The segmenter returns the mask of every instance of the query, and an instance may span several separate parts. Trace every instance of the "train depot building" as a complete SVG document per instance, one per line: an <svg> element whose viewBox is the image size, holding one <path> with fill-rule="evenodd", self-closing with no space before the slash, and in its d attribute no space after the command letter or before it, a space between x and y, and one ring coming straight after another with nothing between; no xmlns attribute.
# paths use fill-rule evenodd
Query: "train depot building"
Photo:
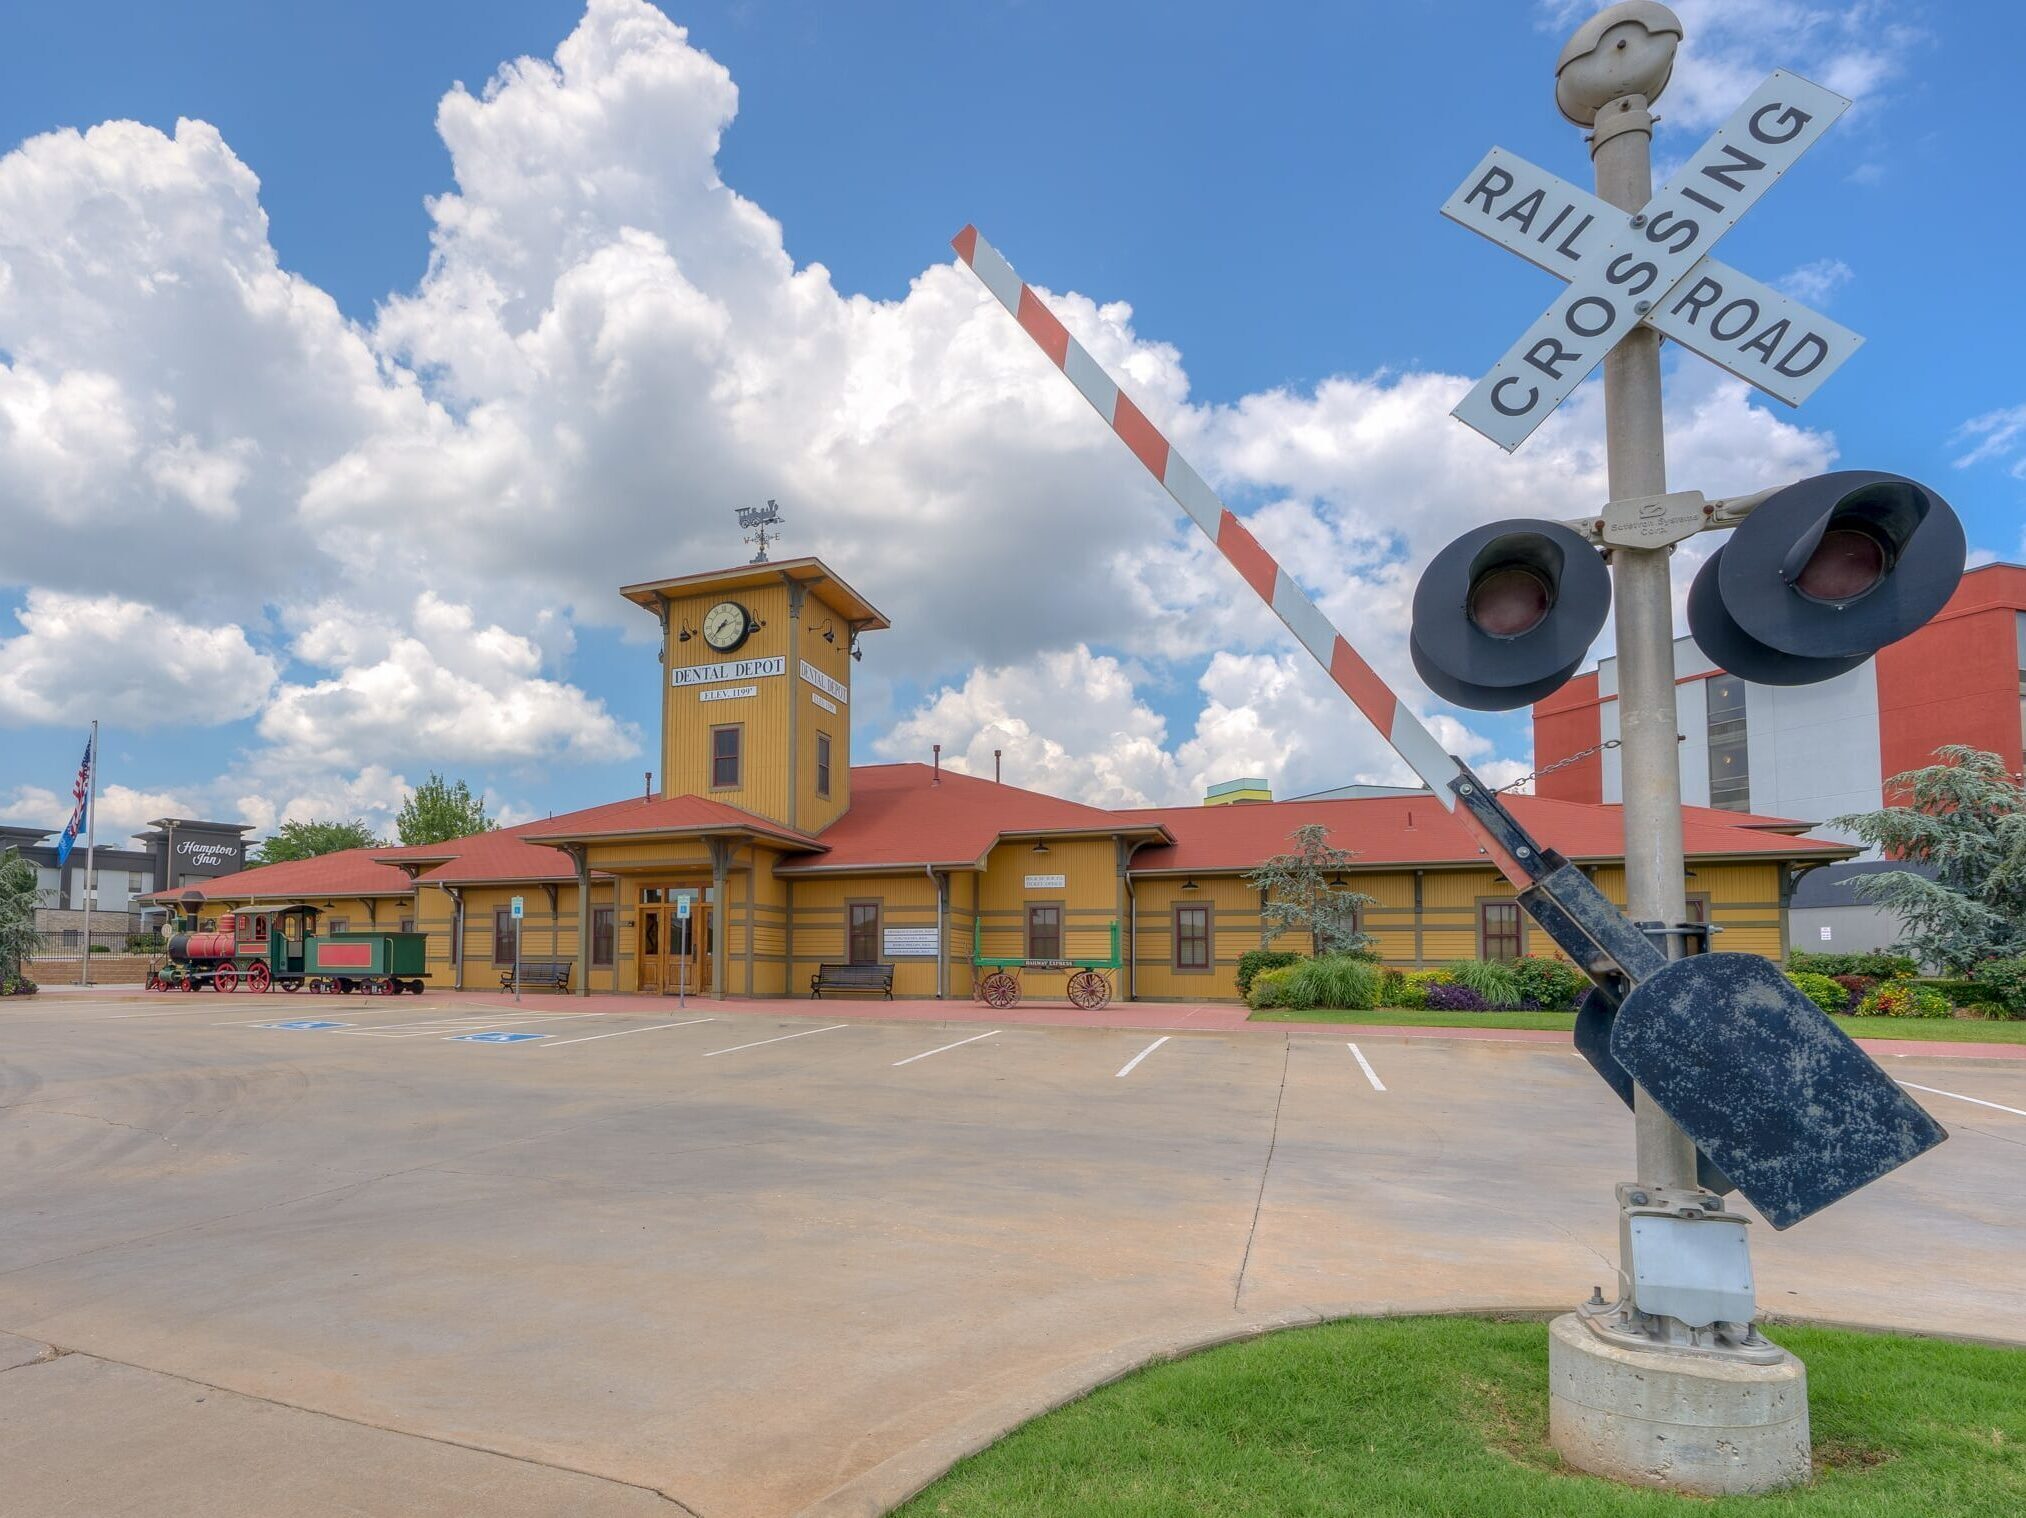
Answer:
<svg viewBox="0 0 2026 1518"><path fill-rule="evenodd" d="M1076 973L1098 973L1118 998L1191 1001L1234 1000L1237 957L1261 944L1261 897L1243 877L1315 823L1355 859L1340 884L1375 899L1360 925L1388 963L1407 968L1552 951L1464 828L1426 792L1127 810L1107 810L919 763L853 765L850 686L858 640L889 626L879 611L817 559L806 557L630 586L622 594L661 622L661 790L438 845L357 850L248 870L202 883L198 917L298 901L321 909L323 932L404 930L425 933L431 986L497 990L515 960L515 897L522 965L561 970L571 991L750 997L806 996L821 965L885 966L896 997L969 999L980 961L1012 969L1028 998L1063 999ZM1799 874L1852 856L1850 845L1800 836L1811 823L1689 806L1684 831L1691 907L1721 932L1720 947L1775 956L1785 952L1788 903ZM1587 869L1607 896L1623 903L1621 812L1617 805L1517 796L1512 808L1527 828ZM1275 946L1307 949L1300 935L1284 935Z"/></svg>

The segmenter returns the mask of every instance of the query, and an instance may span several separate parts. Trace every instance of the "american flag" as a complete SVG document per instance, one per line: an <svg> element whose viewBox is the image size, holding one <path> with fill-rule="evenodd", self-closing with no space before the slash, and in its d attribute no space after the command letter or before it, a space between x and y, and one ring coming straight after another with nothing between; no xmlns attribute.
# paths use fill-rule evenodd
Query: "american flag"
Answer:
<svg viewBox="0 0 2026 1518"><path fill-rule="evenodd" d="M93 761L93 741L88 737L81 763L74 782L73 791L75 803L73 813L63 833L58 846L58 859L59 867L66 862L80 834L86 830Z"/></svg>

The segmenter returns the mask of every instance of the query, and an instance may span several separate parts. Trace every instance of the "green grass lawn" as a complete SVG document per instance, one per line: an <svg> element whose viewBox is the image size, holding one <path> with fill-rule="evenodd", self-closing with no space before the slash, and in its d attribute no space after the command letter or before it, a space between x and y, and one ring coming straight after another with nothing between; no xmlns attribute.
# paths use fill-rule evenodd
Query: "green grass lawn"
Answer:
<svg viewBox="0 0 2026 1518"><path fill-rule="evenodd" d="M1801 1518L2012 1518L2026 1510L2026 1352L1819 1328L1781 1327L1773 1335L1808 1365L1817 1478L1810 1486L1774 1495L1710 1500L1629 1489L1564 1469L1547 1444L1547 1326L1461 1317L1351 1321L1275 1334L1145 1370L1027 1425L960 1466L896 1512L900 1518L1389 1518L1706 1518L1712 1514L1791 1514Z"/></svg>
<svg viewBox="0 0 2026 1518"><path fill-rule="evenodd" d="M1253 1012L1248 1020L1296 1023L1331 1023L1384 1026L1507 1028L1566 1031L1573 1029L1574 1013L1532 1012L1449 1012L1397 1009L1296 1011L1273 1009ZM1901 1018L1837 1016L1832 1019L1852 1037L1863 1038L2026 1044L2026 1020L1996 1020L1961 1018Z"/></svg>

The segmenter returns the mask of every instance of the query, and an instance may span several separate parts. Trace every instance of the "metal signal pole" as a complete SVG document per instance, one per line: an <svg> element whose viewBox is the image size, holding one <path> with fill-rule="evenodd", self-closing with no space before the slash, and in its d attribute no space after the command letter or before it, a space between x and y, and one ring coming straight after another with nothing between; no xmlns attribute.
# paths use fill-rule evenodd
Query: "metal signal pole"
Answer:
<svg viewBox="0 0 2026 1518"><path fill-rule="evenodd" d="M95 718L92 723L89 747L90 761L87 776L86 820L87 826L87 859L82 921L84 955L80 973L80 986L89 986L92 960L91 924L95 893L95 862L96 780L99 764L99 723Z"/></svg>
<svg viewBox="0 0 2026 1518"><path fill-rule="evenodd" d="M1686 921L1686 904L1677 726L1670 547L1652 549L1612 548L1627 910L1636 923L1672 926ZM1667 492L1658 332L1643 324L1628 334L1603 360L1609 497L1613 501L1658 496ZM1596 114L1591 146L1598 196L1633 214L1652 198L1651 149L1652 118L1647 98L1633 93L1612 101ZM1635 1172L1641 1183L1669 1189L1696 1185L1695 1146L1641 1088L1635 1099ZM1664 952L1676 958L1682 946L1670 934Z"/></svg>

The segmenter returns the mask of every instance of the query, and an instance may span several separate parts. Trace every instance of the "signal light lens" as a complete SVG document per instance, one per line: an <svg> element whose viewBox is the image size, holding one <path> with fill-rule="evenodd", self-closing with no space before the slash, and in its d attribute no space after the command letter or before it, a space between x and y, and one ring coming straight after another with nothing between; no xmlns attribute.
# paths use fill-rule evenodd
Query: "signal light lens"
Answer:
<svg viewBox="0 0 2026 1518"><path fill-rule="evenodd" d="M1874 534L1859 526L1832 523L1795 580L1795 588L1813 600L1828 603L1843 603L1855 600L1876 588L1884 580L1890 563L1887 549Z"/></svg>
<svg viewBox="0 0 2026 1518"><path fill-rule="evenodd" d="M1552 591L1544 578L1530 568L1506 565L1480 577L1470 588L1466 610L1472 622L1488 636L1513 639L1534 630L1546 617L1553 603Z"/></svg>

